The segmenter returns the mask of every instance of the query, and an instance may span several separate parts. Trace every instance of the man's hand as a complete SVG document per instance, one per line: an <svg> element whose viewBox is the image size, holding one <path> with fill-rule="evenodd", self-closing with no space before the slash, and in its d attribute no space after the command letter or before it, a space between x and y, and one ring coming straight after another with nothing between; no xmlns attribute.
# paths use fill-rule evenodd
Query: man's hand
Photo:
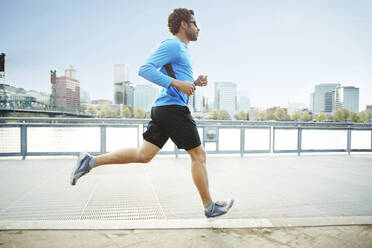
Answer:
<svg viewBox="0 0 372 248"><path fill-rule="evenodd" d="M196 88L194 84L194 83L186 81L182 81L175 79L171 82L170 86L176 87L177 89L186 94L189 96L192 95Z"/></svg>
<svg viewBox="0 0 372 248"><path fill-rule="evenodd" d="M197 86L201 86L201 87L209 85L208 84L208 76L206 75L200 75L195 82L196 87Z"/></svg>

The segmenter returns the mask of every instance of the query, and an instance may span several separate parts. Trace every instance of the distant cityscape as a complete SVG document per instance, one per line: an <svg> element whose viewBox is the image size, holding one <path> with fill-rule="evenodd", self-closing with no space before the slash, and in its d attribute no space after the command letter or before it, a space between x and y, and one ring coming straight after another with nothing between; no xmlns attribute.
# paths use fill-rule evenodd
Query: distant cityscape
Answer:
<svg viewBox="0 0 372 248"><path fill-rule="evenodd" d="M59 76L56 70L50 70L51 94L16 87L6 82L5 73L5 54L0 54L0 77L3 81L0 85L0 108L21 109L55 110L88 114L98 117L104 117L149 118L152 105L160 91L160 87L149 83L144 84L134 83L129 80L128 73L128 66L124 64L114 64L113 69L114 80L112 83L113 95L112 99L91 99L88 91L80 88L80 82L77 76L77 70L72 66L64 71L64 75ZM265 109L251 107L251 102L249 96L240 94L237 84L232 82L214 82L214 100L210 99L203 94L203 90L197 90L189 99L189 108L195 118L200 119L227 119L250 120L294 120L343 121L348 120L366 122L372 118L372 105L367 105L365 110L359 112L359 88L338 83L322 83L314 86L314 91L310 93L310 102L308 106L304 103L289 102L286 108L277 106Z"/></svg>

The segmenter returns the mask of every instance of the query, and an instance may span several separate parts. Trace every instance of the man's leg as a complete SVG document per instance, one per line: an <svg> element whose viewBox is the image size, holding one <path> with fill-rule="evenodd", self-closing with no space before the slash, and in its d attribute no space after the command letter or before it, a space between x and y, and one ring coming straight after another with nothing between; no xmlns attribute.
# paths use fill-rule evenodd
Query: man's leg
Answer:
<svg viewBox="0 0 372 248"><path fill-rule="evenodd" d="M94 167L103 165L108 164L116 164L139 163L146 163L150 162L155 155L160 151L159 147L145 140L140 148L123 148L113 152L108 153L95 157L94 157L87 153L81 153L71 174L70 183L71 185L75 185L78 179L89 172Z"/></svg>
<svg viewBox="0 0 372 248"><path fill-rule="evenodd" d="M211 198L209 190L208 177L207 171L206 168L206 154L203 147L201 145L199 146L194 148L190 150L188 150L189 155L191 156L192 164L192 175L194 183L196 186L202 199L203 205L205 205L211 202Z"/></svg>
<svg viewBox="0 0 372 248"><path fill-rule="evenodd" d="M224 201L219 201L213 202L210 195L209 190L208 177L206 167L206 154L203 147L200 144L199 146L188 151L191 157L192 161L192 174L194 182L198 190L202 200L205 210L205 216L208 218L212 218L216 217L221 216L229 212L235 201L231 199Z"/></svg>
<svg viewBox="0 0 372 248"><path fill-rule="evenodd" d="M123 148L116 151L100 155L96 157L96 166L99 166L109 164L115 164L138 163L146 163L150 162L155 155L160 151L159 147L145 140L140 148Z"/></svg>

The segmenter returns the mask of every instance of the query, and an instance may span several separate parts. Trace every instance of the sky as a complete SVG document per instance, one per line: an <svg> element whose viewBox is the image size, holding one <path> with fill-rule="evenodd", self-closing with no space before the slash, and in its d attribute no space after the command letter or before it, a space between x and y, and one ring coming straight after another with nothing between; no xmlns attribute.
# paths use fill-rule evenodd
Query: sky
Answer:
<svg viewBox="0 0 372 248"><path fill-rule="evenodd" d="M275 106L285 107L289 102L299 102L309 105L310 93L314 91L314 85L322 83L339 83L345 86L360 87L360 110L365 109L366 104L372 104L372 1L366 0L264 0L221 1L199 0L180 1L108 0L0 0L0 8L1 12L0 53L6 53L6 83L29 90L35 90L51 93L50 70L57 70L57 76L64 76L64 70L72 65L77 71L77 76L82 88L88 92L92 99L113 99L113 78L114 64L127 64L129 69L129 80L135 83L150 83L138 76L138 69L162 41L170 37L167 25L168 16L175 7L194 9L196 22L201 30L197 42L190 42L189 49L195 78L202 73L208 75L209 85L203 89L205 95L213 99L214 82L233 82L237 84L238 95L250 96L252 106L263 108Z"/></svg>

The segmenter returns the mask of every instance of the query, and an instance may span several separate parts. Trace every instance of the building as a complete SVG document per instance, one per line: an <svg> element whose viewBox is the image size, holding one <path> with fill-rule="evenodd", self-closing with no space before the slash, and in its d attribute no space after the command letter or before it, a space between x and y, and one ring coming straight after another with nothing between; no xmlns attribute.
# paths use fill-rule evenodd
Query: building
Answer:
<svg viewBox="0 0 372 248"><path fill-rule="evenodd" d="M235 115L237 112L237 87L235 83L229 82L216 82L215 85L215 92L214 96L215 101L214 106L215 104L215 109L219 110L223 110L223 109L228 111L231 117Z"/></svg>
<svg viewBox="0 0 372 248"><path fill-rule="evenodd" d="M82 89L81 87L80 89L80 103L83 104L83 103L85 104L89 104L91 100L89 92L86 92L88 91Z"/></svg>
<svg viewBox="0 0 372 248"><path fill-rule="evenodd" d="M273 116L278 109L283 109L284 112L287 116L288 114L288 110L287 108L275 107L271 107L273 108L268 108L266 111L267 114L270 115L272 114Z"/></svg>
<svg viewBox="0 0 372 248"><path fill-rule="evenodd" d="M42 107L48 107L50 103L50 95L46 93L40 92L33 90L28 91L22 88L17 88L13 86L6 84L0 84L0 107L7 108L24 108L29 107L27 108Z"/></svg>
<svg viewBox="0 0 372 248"><path fill-rule="evenodd" d="M313 111L314 107L314 93L313 91L310 95L310 105L309 106L311 111Z"/></svg>
<svg viewBox="0 0 372 248"><path fill-rule="evenodd" d="M239 113L241 111L246 111L246 112L250 110L250 104L251 106L250 98L246 96L239 96L238 103L238 109Z"/></svg>
<svg viewBox="0 0 372 248"><path fill-rule="evenodd" d="M327 92L330 92L335 90L340 84L319 84L315 86L315 89L313 99L313 105L312 112L316 114L320 113L321 112L325 112L325 96Z"/></svg>
<svg viewBox="0 0 372 248"><path fill-rule="evenodd" d="M112 105L112 101L103 99L99 99L97 100L92 100L91 103L93 105Z"/></svg>
<svg viewBox="0 0 372 248"><path fill-rule="evenodd" d="M366 105L366 110L372 110L372 105Z"/></svg>
<svg viewBox="0 0 372 248"><path fill-rule="evenodd" d="M335 109L336 110L340 108L345 108L356 113L359 113L359 88L358 88L351 86L338 86L335 91L334 103Z"/></svg>
<svg viewBox="0 0 372 248"><path fill-rule="evenodd" d="M50 95L45 93L32 90L26 92L27 95L35 98L36 102L36 103L40 104L44 106L48 106L50 103Z"/></svg>
<svg viewBox="0 0 372 248"><path fill-rule="evenodd" d="M57 77L56 71L51 71L51 76L52 92L50 100L52 108L69 111L80 111L80 82L76 78L76 71L71 65L71 68L65 70L65 76Z"/></svg>
<svg viewBox="0 0 372 248"><path fill-rule="evenodd" d="M257 108L251 107L249 111L249 120L257 120L257 118L259 114L260 110Z"/></svg>
<svg viewBox="0 0 372 248"><path fill-rule="evenodd" d="M114 103L133 107L134 90L134 86L128 81L124 81L126 82L118 82L114 84Z"/></svg>
<svg viewBox="0 0 372 248"><path fill-rule="evenodd" d="M189 108L192 113L198 112L202 112L203 111L204 103L203 88L197 88L194 92L189 98L189 102L188 104Z"/></svg>
<svg viewBox="0 0 372 248"><path fill-rule="evenodd" d="M159 93L159 92L158 88L156 88L149 84L139 84L134 87L133 107L134 109L141 108L147 112L150 112L152 106L155 100Z"/></svg>
<svg viewBox="0 0 372 248"><path fill-rule="evenodd" d="M334 101L335 91L330 91L325 93L325 107L324 112L330 113L333 112L335 107L334 106Z"/></svg>
<svg viewBox="0 0 372 248"><path fill-rule="evenodd" d="M290 102L288 102L287 111L289 116L290 116L295 113L298 112L302 112L303 109L307 108L306 104L302 103Z"/></svg>

